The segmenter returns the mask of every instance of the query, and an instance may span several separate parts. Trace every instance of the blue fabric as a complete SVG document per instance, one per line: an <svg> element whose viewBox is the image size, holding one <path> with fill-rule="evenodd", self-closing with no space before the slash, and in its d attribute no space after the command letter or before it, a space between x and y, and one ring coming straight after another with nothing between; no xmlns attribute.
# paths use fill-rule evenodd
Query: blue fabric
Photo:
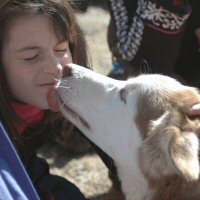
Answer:
<svg viewBox="0 0 200 200"><path fill-rule="evenodd" d="M39 198L21 162L4 128L1 122L0 123L0 200L39 200Z"/></svg>

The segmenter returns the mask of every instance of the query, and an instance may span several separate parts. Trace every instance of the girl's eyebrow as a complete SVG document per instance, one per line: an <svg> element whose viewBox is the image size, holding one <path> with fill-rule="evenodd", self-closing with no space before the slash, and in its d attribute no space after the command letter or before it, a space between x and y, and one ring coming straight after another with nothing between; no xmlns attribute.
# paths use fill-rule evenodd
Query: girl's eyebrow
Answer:
<svg viewBox="0 0 200 200"><path fill-rule="evenodd" d="M40 48L37 46L26 46L21 48L20 48L14 51L19 52L20 52L28 50L36 50Z"/></svg>

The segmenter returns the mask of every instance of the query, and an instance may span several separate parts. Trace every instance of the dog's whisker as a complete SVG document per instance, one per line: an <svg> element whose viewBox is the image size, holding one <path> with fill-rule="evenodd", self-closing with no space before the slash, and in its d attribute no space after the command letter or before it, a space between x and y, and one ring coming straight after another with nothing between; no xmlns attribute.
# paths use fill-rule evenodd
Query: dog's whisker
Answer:
<svg viewBox="0 0 200 200"><path fill-rule="evenodd" d="M71 89L71 87L67 86L65 86L59 85L58 88Z"/></svg>
<svg viewBox="0 0 200 200"><path fill-rule="evenodd" d="M152 71L150 67L149 68L149 63L145 60L144 59L140 62L139 67L139 74L147 74L152 73Z"/></svg>
<svg viewBox="0 0 200 200"><path fill-rule="evenodd" d="M64 83L69 81L67 80L60 80L62 84L62 81Z"/></svg>
<svg viewBox="0 0 200 200"><path fill-rule="evenodd" d="M56 76L51 75L52 79L58 82L59 80L60 82L60 78L54 77Z"/></svg>
<svg viewBox="0 0 200 200"><path fill-rule="evenodd" d="M58 82L60 81L60 79L53 77L54 80Z"/></svg>

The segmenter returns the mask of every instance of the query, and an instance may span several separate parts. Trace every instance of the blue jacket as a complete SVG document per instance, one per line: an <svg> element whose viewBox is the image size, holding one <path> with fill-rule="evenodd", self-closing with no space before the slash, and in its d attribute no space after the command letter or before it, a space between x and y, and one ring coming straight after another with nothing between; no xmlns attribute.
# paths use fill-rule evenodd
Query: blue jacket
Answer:
<svg viewBox="0 0 200 200"><path fill-rule="evenodd" d="M0 200L39 200L39 198L21 162L14 147L11 142L1 122L0 123Z"/></svg>

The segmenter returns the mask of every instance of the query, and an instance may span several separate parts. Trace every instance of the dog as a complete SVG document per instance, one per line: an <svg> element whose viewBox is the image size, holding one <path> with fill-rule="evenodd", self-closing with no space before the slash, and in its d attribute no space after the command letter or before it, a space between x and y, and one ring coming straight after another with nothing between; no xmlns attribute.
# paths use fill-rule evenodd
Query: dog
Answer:
<svg viewBox="0 0 200 200"><path fill-rule="evenodd" d="M70 121L81 130L83 134L110 156L114 160L124 196L126 200L195 200L200 199L200 188L199 175L200 171L199 160L199 139L196 131L200 121L198 118L189 118L186 111L195 104L200 102L200 96L197 89L183 85L174 79L167 76L155 74L141 75L129 79L125 81L116 80L97 73L91 70L74 64L70 64L70 73L59 81L56 89L61 113Z"/></svg>

